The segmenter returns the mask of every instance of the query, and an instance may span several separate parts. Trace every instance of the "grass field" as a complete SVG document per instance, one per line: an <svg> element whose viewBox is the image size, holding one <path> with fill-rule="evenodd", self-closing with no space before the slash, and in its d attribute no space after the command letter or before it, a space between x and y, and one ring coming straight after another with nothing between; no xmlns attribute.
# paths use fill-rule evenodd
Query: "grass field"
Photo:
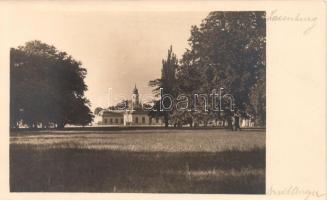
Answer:
<svg viewBox="0 0 327 200"><path fill-rule="evenodd" d="M12 132L10 140L10 188L12 192L125 192L168 193L196 193L265 194L265 131L247 131L235 132L224 130L164 130L148 129L146 130L94 131L64 131Z"/></svg>

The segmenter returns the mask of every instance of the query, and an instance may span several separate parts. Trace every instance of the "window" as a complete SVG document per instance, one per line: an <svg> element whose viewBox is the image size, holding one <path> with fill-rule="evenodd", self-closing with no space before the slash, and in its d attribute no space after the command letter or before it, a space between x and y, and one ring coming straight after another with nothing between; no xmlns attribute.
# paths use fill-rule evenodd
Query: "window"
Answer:
<svg viewBox="0 0 327 200"><path fill-rule="evenodd" d="M121 120L122 125L124 122L122 117Z"/></svg>
<svg viewBox="0 0 327 200"><path fill-rule="evenodd" d="M145 121L145 117L142 117L142 122L144 125Z"/></svg>
<svg viewBox="0 0 327 200"><path fill-rule="evenodd" d="M156 119L156 123L159 123L159 119L157 117Z"/></svg>
<svg viewBox="0 0 327 200"><path fill-rule="evenodd" d="M138 121L138 117L135 117L135 122L137 125Z"/></svg>
<svg viewBox="0 0 327 200"><path fill-rule="evenodd" d="M115 119L115 123L118 123L118 119L116 117Z"/></svg>
<svg viewBox="0 0 327 200"><path fill-rule="evenodd" d="M149 124L152 124L152 118L149 118Z"/></svg>
<svg viewBox="0 0 327 200"><path fill-rule="evenodd" d="M104 119L104 122L105 124L109 122L108 121L107 119Z"/></svg>
<svg viewBox="0 0 327 200"><path fill-rule="evenodd" d="M111 117L110 119L110 123L113 123L113 119Z"/></svg>

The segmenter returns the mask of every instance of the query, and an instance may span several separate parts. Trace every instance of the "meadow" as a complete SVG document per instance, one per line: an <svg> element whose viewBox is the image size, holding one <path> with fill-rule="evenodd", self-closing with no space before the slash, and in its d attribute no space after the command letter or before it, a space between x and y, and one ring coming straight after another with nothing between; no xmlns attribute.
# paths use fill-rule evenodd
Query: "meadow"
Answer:
<svg viewBox="0 0 327 200"><path fill-rule="evenodd" d="M15 192L115 192L128 193L133 192L156 193L214 193L237 194L265 194L265 162L266 158L265 147L266 140L265 131L258 131L254 130L234 132L221 129L195 130L169 129L122 130L56 130L12 132L10 139L10 191Z"/></svg>

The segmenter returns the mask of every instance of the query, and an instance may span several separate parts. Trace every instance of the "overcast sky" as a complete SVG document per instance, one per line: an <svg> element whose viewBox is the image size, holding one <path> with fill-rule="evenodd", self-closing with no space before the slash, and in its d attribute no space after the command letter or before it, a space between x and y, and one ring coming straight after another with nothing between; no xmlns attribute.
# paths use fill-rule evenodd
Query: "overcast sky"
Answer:
<svg viewBox="0 0 327 200"><path fill-rule="evenodd" d="M166 57L169 46L172 45L175 52L179 58L188 46L187 40L190 36L190 29L191 25L199 25L204 18L208 15L208 12L70 12L66 11L62 12L44 12L33 12L12 16L9 24L11 36L10 46L15 47L23 44L27 41L36 39L46 43L51 44L73 56L76 60L80 60L88 72L85 82L88 86L87 97L91 102L93 110L96 106L107 107L109 102L108 93L109 88L112 88L112 104L123 98L130 99L132 90L136 84L142 96L151 94L151 88L148 87L148 81L160 77L161 69L161 60Z"/></svg>

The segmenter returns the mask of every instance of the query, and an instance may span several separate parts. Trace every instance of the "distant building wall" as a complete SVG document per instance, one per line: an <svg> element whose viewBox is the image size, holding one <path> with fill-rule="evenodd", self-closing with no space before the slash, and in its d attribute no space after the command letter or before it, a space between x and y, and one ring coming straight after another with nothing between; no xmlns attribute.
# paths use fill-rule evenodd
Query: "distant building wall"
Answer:
<svg viewBox="0 0 327 200"><path fill-rule="evenodd" d="M123 116L119 117L115 116L103 116L102 123L104 125L122 125L124 124L124 120Z"/></svg>
<svg viewBox="0 0 327 200"><path fill-rule="evenodd" d="M157 125L161 125L163 124L161 119L159 118L152 118L146 113L125 113L124 116L124 125L127 126L142 126Z"/></svg>
<svg viewBox="0 0 327 200"><path fill-rule="evenodd" d="M97 124L102 125L118 125L120 126L124 124L124 116L122 112L105 111L104 110L101 114L101 122Z"/></svg>

